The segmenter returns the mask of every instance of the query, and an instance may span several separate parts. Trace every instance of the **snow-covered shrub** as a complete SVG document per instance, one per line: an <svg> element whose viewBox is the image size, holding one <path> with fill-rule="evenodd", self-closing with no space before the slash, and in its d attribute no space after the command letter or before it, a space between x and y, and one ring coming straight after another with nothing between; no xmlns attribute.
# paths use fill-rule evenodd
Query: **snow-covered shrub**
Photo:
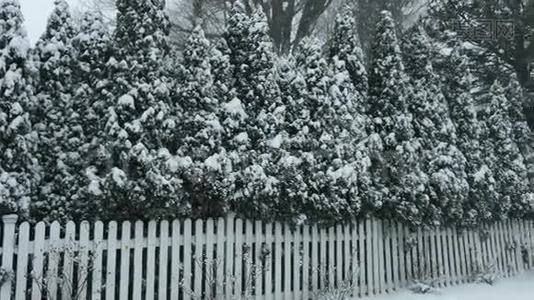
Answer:
<svg viewBox="0 0 534 300"><path fill-rule="evenodd" d="M0 285L2 285L5 283L13 280L15 275L13 271L10 271L3 268L0 268Z"/></svg>
<svg viewBox="0 0 534 300"><path fill-rule="evenodd" d="M499 277L498 270L497 272L496 262L493 262L487 265L476 265L475 268L475 272L473 276L473 281L478 283L482 283L490 285L494 285L497 281Z"/></svg>
<svg viewBox="0 0 534 300"><path fill-rule="evenodd" d="M436 287L437 285L437 281L435 280L420 281L416 280L409 288L413 293L420 294L426 294L435 293L439 291L440 290Z"/></svg>
<svg viewBox="0 0 534 300"><path fill-rule="evenodd" d="M241 282L242 278L246 280L242 282L241 291L241 295L232 298L237 300L251 300L256 299L254 292L257 284L263 284L258 279L267 271L267 260L272 259L270 251L263 251L261 256L253 261L252 247L249 245L244 245L241 259L245 262L251 262L243 268L242 277L238 278L230 274L226 274L223 281L217 280L217 270L224 267L224 259L208 259L203 255L194 257L193 263L201 270L205 270L203 274L205 281L205 290L211 292L200 293L193 291L190 286L185 285L183 282L180 282L180 287L184 294L196 299L218 300L218 293L223 290L230 284L237 282Z"/></svg>
<svg viewBox="0 0 534 300"><path fill-rule="evenodd" d="M68 272L61 268L61 272L54 274L47 273L36 276L32 272L28 278L35 284L42 294L42 299L51 300L58 300L58 295L49 292L52 286L49 284L52 282L56 283L55 290L59 286L61 290L66 292L67 298L60 298L70 300L82 300L82 290L87 289L91 281L95 259L95 252L86 248L86 255L84 258L83 249L78 248L74 241L67 241L64 246L51 248L48 252L49 257L70 257L72 265L77 267L77 273ZM101 292L105 286L103 285L100 287L92 287Z"/></svg>
<svg viewBox="0 0 534 300"><path fill-rule="evenodd" d="M350 299L358 283L359 276L361 267L357 266L351 270L348 270L343 276L343 280L336 284L329 282L328 277L337 271L334 269L328 269L326 273L325 272L321 272L322 275L320 279L321 283L321 287L317 293L316 297L321 300L343 300ZM319 269L315 270L312 270L312 272L319 272Z"/></svg>
<svg viewBox="0 0 534 300"><path fill-rule="evenodd" d="M438 286L440 282L444 279L441 274L435 277L432 273L429 254L427 253L420 259L420 263L414 266L414 277L413 281L408 288L414 293L423 294L434 293L439 291Z"/></svg>

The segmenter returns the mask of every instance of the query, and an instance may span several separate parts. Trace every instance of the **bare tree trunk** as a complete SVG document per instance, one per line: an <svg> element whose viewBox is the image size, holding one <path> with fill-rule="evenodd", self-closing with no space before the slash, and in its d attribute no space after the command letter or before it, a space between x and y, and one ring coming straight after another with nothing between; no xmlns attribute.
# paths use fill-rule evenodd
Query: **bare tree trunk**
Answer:
<svg viewBox="0 0 534 300"><path fill-rule="evenodd" d="M276 51L280 53L288 53L291 49L291 38L293 17L295 16L295 2L293 1L286 2L282 0L272 0L272 15L270 27L273 40L276 47Z"/></svg>
<svg viewBox="0 0 534 300"><path fill-rule="evenodd" d="M292 44L294 46L298 45L303 38L311 34L314 26L319 18L325 11L329 7L333 0L302 0L303 2L302 15L299 23L298 28L295 39Z"/></svg>

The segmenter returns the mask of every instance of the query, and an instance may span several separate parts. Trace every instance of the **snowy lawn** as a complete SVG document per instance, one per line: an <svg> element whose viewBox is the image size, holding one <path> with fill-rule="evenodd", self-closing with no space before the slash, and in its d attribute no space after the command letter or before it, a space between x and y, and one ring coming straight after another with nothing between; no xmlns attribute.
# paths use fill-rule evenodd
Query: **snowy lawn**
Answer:
<svg viewBox="0 0 534 300"><path fill-rule="evenodd" d="M461 285L443 289L436 293L423 295L414 294L409 291L404 291L387 295L383 295L369 298L363 298L366 300L534 300L534 272L530 272L513 278L501 279L492 286L485 284L475 284Z"/></svg>

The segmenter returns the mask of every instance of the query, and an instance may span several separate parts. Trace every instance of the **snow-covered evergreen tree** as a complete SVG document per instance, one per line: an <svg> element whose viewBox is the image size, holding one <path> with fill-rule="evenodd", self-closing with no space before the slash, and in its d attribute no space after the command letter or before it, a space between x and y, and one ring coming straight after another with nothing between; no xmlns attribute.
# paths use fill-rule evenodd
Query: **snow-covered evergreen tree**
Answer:
<svg viewBox="0 0 534 300"><path fill-rule="evenodd" d="M505 88L506 97L509 103L509 109L508 113L512 123L514 140L520 148L525 155L528 150L525 149L530 139L531 132L526 120L526 117L524 111L526 99L523 89L520 84L515 73L511 75L508 85Z"/></svg>
<svg viewBox="0 0 534 300"><path fill-rule="evenodd" d="M353 84L356 90L363 96L362 98L366 97L368 92L368 83L367 72L364 65L364 58L356 28L355 21L352 11L349 7L346 7L343 14L338 14L335 21L334 34L331 43L330 56L333 57L337 56L339 60L345 61L346 68L350 75Z"/></svg>
<svg viewBox="0 0 534 300"><path fill-rule="evenodd" d="M530 183L531 191L533 187L532 180L534 172L534 154L532 150L532 139L532 133L526 119L525 110L526 96L514 72L510 77L509 82L505 89L506 96L510 104L509 107L509 116L512 123L514 140L523 155Z"/></svg>
<svg viewBox="0 0 534 300"><path fill-rule="evenodd" d="M164 12L164 1L117 0L117 22L114 37L112 58L107 62L108 78L114 83L107 96L106 103L108 108L105 126L105 145L101 152L105 161L93 174L105 174L103 189L95 189L97 198L101 200L103 210L105 217L126 218L142 218L174 216L188 211L189 205L184 202L181 189L182 184L176 174L176 164L166 162L175 160L174 154L179 147L176 137L176 126L180 117L180 109L171 99L170 79L166 78L163 64L169 51L168 38L168 19Z"/></svg>
<svg viewBox="0 0 534 300"><path fill-rule="evenodd" d="M504 90L500 84L496 81L487 94L483 96L489 104L481 113L481 119L483 122L485 131L483 144L486 152L491 154L485 156L485 161L492 169L495 175L497 190L500 196L499 200L494 207L494 213L496 218L501 218L506 216L510 210L516 216L520 216L528 212L529 208L528 204L524 202L524 196L528 190L528 182L526 170L523 157L518 146L514 140L514 125L509 115L510 107L510 103L507 98Z"/></svg>
<svg viewBox="0 0 534 300"><path fill-rule="evenodd" d="M296 59L298 72L292 74L289 68L284 67L284 81L281 85L284 91L290 91L291 96L284 99L287 117L284 129L285 139L280 138L280 148L286 151L280 160L278 166L281 173L287 175L282 177L281 190L284 195L289 195L300 212L310 219L337 219L361 213L364 199L369 187L369 180L367 172L369 163L365 152L357 144L367 137L362 115L358 109L359 99L343 61L335 60L336 64L331 68L322 54L319 43L315 40L303 40Z"/></svg>
<svg viewBox="0 0 534 300"><path fill-rule="evenodd" d="M72 127L77 129L77 139L71 139L74 143L72 148L78 150L81 156L78 161L73 161L68 165L73 165L77 170L78 181L77 192L72 199L72 210L68 215L78 218L91 219L98 210L99 202L94 200L93 195L95 191L91 189L98 186L98 177L92 173L94 166L99 166L103 163L101 147L104 140L103 131L107 108L105 98L111 87L112 82L107 79L106 64L109 58L111 36L101 14L87 12L82 17L79 30L72 40L75 57L75 62L73 69L72 105L68 115L67 121Z"/></svg>
<svg viewBox="0 0 534 300"><path fill-rule="evenodd" d="M433 47L422 26L415 26L407 34L403 44L405 61L414 89L414 93L408 100L408 109L413 116L414 136L419 141L422 161L424 170L429 176L430 203L439 210L440 215L431 217L441 222L456 223L461 220L463 213L463 204L467 199L469 187L465 170L466 159L463 154L456 146L456 130L449 116L450 114L447 102L443 93L441 80L433 67L432 55Z"/></svg>
<svg viewBox="0 0 534 300"><path fill-rule="evenodd" d="M215 151L220 147L219 136L222 130L218 117L220 105L219 104L219 99L215 98L214 87L214 81L210 59L210 50L211 46L209 42L205 37L203 31L200 27L196 27L190 36L184 50L184 61L183 61L185 72L183 81L179 86L178 94L181 99L181 106L183 110L183 120L180 124L180 132L184 137L180 143L181 148L180 152L186 155L190 155L194 158L205 158Z"/></svg>
<svg viewBox="0 0 534 300"><path fill-rule="evenodd" d="M268 33L268 27L266 17L261 11L256 11L250 17L246 14L243 5L240 1L236 1L232 8L225 37L230 53L230 61L233 72L232 80L233 84L232 97L223 105L224 115L229 117L224 117L225 123L229 123L227 128L228 134L233 137L230 145L226 148L230 153L239 148L239 152L234 152L233 164L236 166L231 179L234 191L232 197L234 205L244 212L253 212L260 213L266 210L260 206L272 206L273 201L277 199L276 193L269 184L274 181L274 156L268 143L277 133L277 127L280 122L280 92L276 80L276 70L274 64L275 56L273 46ZM244 124L242 128L237 127L238 124Z"/></svg>
<svg viewBox="0 0 534 300"><path fill-rule="evenodd" d="M474 225L482 222L486 222L496 218L493 209L499 200L494 172L484 160L484 157L488 155L481 142L483 138L483 125L478 121L474 97L472 93L472 87L473 77L470 72L468 58L455 50L448 59L449 63L453 67L449 73L445 74L447 80L447 84L445 90L445 95L449 105L451 118L456 127L457 139L456 145L464 155L467 161L466 170L468 176L469 190L469 196L467 200L464 204L464 225Z"/></svg>
<svg viewBox="0 0 534 300"><path fill-rule="evenodd" d="M178 88L178 95L182 109L182 120L179 125L180 137L180 143L179 154L191 158L193 163L183 176L184 184L188 197L192 203L195 214L206 215L214 215L221 214L226 206L225 202L227 197L223 184L226 177L229 163L222 142L224 135L224 128L220 120L222 106L220 101L226 100L217 97L223 95L222 90L227 90L226 84L222 74L217 73L217 79L214 75L212 62L216 63L217 72L225 72L226 64L222 57L212 57L212 48L202 29L197 26L190 36L183 53L184 77ZM219 51L215 53L222 55Z"/></svg>
<svg viewBox="0 0 534 300"><path fill-rule="evenodd" d="M212 73L216 97L219 101L219 103L225 103L226 101L222 99L227 99L231 88L233 84L232 75L233 71L232 66L230 62L230 56L231 54L225 39L220 37L215 43L210 52L210 62L212 69Z"/></svg>
<svg viewBox="0 0 534 300"><path fill-rule="evenodd" d="M369 77L370 97L370 114L373 119L373 131L379 135L382 141L382 148L378 157L374 155L373 169L374 189L383 193L384 205L383 214L392 215L413 224L421 224L425 215L435 216L440 214L437 207L430 206L427 188L428 184L428 177L422 170L418 155L421 147L420 142L414 138L413 118L408 109L408 100L411 96L412 91L405 71L400 47L396 32L395 24L390 12L384 10L377 25L375 41L372 49L373 55Z"/></svg>
<svg viewBox="0 0 534 300"><path fill-rule="evenodd" d="M32 189L39 177L37 166L37 161L34 156L38 152L34 148L37 139L32 130L30 114L34 104L32 81L28 69L28 53L30 47L23 24L23 17L18 0L0 0L0 7L0 214L13 213L27 213L30 203L30 198L32 194Z"/></svg>
<svg viewBox="0 0 534 300"><path fill-rule="evenodd" d="M72 117L73 109L73 81L74 53L72 45L72 39L76 32L67 2L63 0L56 0L54 9L48 19L47 27L44 33L37 43L35 50L39 71L39 79L37 88L39 105L34 112L36 125L40 133L39 158L44 171L38 194L32 204L34 216L39 219L43 218L58 219L65 217L71 209L72 197L79 190L78 173L81 168L81 156L79 149L83 133L77 119Z"/></svg>

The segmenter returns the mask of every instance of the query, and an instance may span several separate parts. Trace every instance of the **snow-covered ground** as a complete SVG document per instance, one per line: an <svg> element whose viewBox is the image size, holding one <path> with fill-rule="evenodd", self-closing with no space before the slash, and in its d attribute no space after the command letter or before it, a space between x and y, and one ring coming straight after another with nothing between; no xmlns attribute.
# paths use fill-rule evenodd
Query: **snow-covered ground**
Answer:
<svg viewBox="0 0 534 300"><path fill-rule="evenodd" d="M414 294L409 291L403 291L396 293L369 298L363 298L366 300L534 300L534 272L530 272L517 277L498 280L495 285L491 286L486 284L474 284L462 285L443 289L433 294L421 295Z"/></svg>

